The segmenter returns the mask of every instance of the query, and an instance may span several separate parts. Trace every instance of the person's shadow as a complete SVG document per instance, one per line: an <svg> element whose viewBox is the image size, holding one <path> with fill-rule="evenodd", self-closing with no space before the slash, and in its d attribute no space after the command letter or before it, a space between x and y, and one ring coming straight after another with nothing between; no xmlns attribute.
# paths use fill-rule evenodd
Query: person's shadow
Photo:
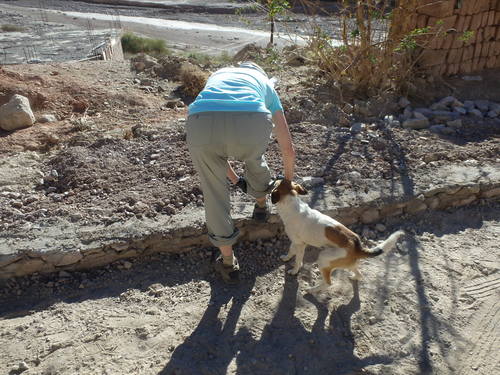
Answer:
<svg viewBox="0 0 500 375"><path fill-rule="evenodd" d="M237 357L237 373L242 375L259 374L333 374L338 375L355 373L368 365L391 363L390 357L381 355L370 356L365 358L358 358L354 353L355 343L351 328L351 319L354 313L360 309L360 303L358 285L357 281L352 281L353 297L349 303L341 306L331 313L328 327L324 326L329 313L327 306L320 302L313 295L306 295L302 303L313 303L319 313L310 333L295 315L296 301L301 298L298 294L299 290L299 285L296 278L286 277L283 296L276 313L271 322L264 328L261 338L243 346ZM240 329L238 336L244 336Z"/></svg>
<svg viewBox="0 0 500 375"><path fill-rule="evenodd" d="M187 339L175 349L169 361L165 367L159 374L166 375L225 374L228 366L238 351L238 338L234 332L243 307L250 296L255 283L255 277L250 280L242 280L238 285L227 287L219 280L211 280L211 296L206 310L198 325ZM220 320L219 315L227 305L231 304L224 323Z"/></svg>

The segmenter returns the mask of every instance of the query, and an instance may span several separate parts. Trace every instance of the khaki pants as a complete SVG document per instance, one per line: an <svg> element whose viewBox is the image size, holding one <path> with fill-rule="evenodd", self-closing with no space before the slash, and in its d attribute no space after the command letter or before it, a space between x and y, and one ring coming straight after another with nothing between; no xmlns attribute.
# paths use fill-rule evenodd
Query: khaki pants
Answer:
<svg viewBox="0 0 500 375"><path fill-rule="evenodd" d="M206 222L210 240L217 247L234 244L239 234L230 215L230 205L229 188L226 176L228 158L233 158L245 162L245 178L247 182L247 193L256 198L261 198L267 194L271 178L270 172L264 154L268 145L273 126L271 116L265 113L243 112L204 112L189 116L186 124L187 142L194 166L200 176L201 186L204 196Z"/></svg>

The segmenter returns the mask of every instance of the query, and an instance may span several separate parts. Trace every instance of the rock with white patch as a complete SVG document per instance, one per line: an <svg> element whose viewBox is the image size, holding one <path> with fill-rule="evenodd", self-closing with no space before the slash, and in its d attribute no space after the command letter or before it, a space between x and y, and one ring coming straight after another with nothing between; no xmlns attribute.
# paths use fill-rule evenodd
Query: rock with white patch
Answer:
<svg viewBox="0 0 500 375"><path fill-rule="evenodd" d="M1 106L0 107L0 128L7 131L12 131L34 125L35 120L28 98L20 95L14 95L9 102Z"/></svg>
<svg viewBox="0 0 500 375"><path fill-rule="evenodd" d="M41 123L49 123L56 122L57 120L57 119L54 115L50 114L44 114L38 118L38 122Z"/></svg>
<svg viewBox="0 0 500 375"><path fill-rule="evenodd" d="M366 124L362 123L356 123L351 126L350 131L354 133L358 133L364 131L366 128Z"/></svg>

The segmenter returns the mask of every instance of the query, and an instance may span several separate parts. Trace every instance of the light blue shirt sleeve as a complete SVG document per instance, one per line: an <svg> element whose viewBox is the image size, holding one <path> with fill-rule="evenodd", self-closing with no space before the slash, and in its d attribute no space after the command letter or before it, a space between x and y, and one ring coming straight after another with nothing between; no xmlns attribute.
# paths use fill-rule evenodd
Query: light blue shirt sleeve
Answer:
<svg viewBox="0 0 500 375"><path fill-rule="evenodd" d="M274 88L268 83L267 88L265 102L266 108L270 111L273 116L275 112L280 110L283 111L283 108L278 95L277 94Z"/></svg>

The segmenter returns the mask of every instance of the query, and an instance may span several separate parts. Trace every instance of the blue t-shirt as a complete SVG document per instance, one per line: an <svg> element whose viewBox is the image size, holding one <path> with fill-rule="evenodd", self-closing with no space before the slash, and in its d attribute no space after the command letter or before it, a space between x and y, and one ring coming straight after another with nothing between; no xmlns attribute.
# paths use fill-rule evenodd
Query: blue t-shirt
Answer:
<svg viewBox="0 0 500 375"><path fill-rule="evenodd" d="M220 69L211 75L204 88L189 107L189 115L202 112L225 111L261 112L274 114L277 110L284 110L278 96L269 79L263 74L255 69L249 68L233 68Z"/></svg>

